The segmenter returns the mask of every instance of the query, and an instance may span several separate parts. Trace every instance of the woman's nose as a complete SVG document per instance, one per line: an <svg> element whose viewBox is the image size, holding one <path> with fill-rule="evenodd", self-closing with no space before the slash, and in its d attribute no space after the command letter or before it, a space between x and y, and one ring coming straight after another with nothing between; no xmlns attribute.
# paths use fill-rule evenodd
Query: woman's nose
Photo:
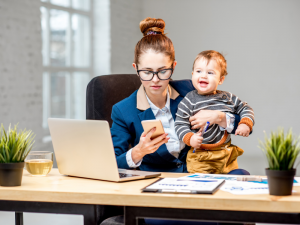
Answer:
<svg viewBox="0 0 300 225"><path fill-rule="evenodd" d="M157 82L161 79L159 79L157 74L154 74L153 79L151 79L155 82Z"/></svg>

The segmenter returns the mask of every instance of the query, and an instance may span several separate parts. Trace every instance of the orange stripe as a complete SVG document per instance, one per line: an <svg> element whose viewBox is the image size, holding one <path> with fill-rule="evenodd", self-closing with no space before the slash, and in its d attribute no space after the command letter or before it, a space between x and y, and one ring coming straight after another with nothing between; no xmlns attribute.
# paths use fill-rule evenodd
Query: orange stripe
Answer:
<svg viewBox="0 0 300 225"><path fill-rule="evenodd" d="M213 144L201 144L200 149L205 150L212 150L212 149L220 146L226 141L228 134L226 130L225 133L221 140L217 143Z"/></svg>
<svg viewBox="0 0 300 225"><path fill-rule="evenodd" d="M187 133L184 137L183 140L183 141L186 145L191 146L190 143L190 141L191 137L195 134L192 132Z"/></svg>
<svg viewBox="0 0 300 225"><path fill-rule="evenodd" d="M242 124L246 124L250 129L250 131L252 131L253 123L251 119L247 118L242 118L238 125Z"/></svg>

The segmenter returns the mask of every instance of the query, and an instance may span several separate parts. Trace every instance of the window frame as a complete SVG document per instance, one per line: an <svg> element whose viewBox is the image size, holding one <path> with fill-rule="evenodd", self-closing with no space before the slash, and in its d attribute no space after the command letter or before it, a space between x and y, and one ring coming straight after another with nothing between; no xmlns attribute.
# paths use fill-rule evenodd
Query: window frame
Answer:
<svg viewBox="0 0 300 225"><path fill-rule="evenodd" d="M69 74L68 79L70 80L71 76L76 72L85 72L89 74L89 79L92 79L93 75L94 62L93 47L93 27L94 23L93 18L93 0L85 0L89 1L90 7L88 11L76 9L72 8L72 0L69 0L70 4L68 7L52 4L49 0L45 1L45 0L40 2L40 9L45 8L46 10L46 43L42 43L46 45L46 50L45 54L47 65L44 64L45 59L43 59L43 124L43 128L48 130L48 124L47 120L51 115L51 92L50 73L65 72ZM52 9L64 11L68 13L68 31L67 42L70 47L66 49L68 58L67 57L68 62L66 66L56 66L50 65L50 51L51 53L50 46L51 37L50 26L50 10ZM73 64L73 56L74 48L72 40L73 35L72 22L72 18L73 14L82 15L89 19L89 44L89 67L75 67ZM71 118L72 114L72 95L74 95L69 80L69 84L66 84L66 109L65 118ZM48 99L47 99L45 91L48 93ZM48 79L48 89L46 87ZM41 30L42 33L42 27Z"/></svg>

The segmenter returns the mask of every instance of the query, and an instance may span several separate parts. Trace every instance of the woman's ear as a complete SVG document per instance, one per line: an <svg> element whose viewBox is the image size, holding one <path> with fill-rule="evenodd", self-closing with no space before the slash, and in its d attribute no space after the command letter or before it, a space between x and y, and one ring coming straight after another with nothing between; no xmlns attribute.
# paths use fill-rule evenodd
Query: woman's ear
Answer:
<svg viewBox="0 0 300 225"><path fill-rule="evenodd" d="M133 66L135 70L137 70L136 65L135 63L132 63L132 67Z"/></svg>

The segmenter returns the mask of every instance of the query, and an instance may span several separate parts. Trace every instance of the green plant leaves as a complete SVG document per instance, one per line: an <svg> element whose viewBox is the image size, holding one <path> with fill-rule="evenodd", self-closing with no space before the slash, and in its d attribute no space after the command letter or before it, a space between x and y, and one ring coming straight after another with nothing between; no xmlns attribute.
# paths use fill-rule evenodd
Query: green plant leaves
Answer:
<svg viewBox="0 0 300 225"><path fill-rule="evenodd" d="M278 128L277 132L271 132L269 139L265 133L265 137L264 142L259 140L259 147L265 154L267 158L270 170L289 170L293 169L294 164L300 152L300 137L297 138L293 136L291 128L285 136L283 128Z"/></svg>
<svg viewBox="0 0 300 225"><path fill-rule="evenodd" d="M17 130L17 126L16 124L12 130L10 125L7 132L2 123L1 125L0 136L0 163L4 163L23 162L33 147L34 141L35 136L31 130L26 131L28 130L25 129L18 132Z"/></svg>

